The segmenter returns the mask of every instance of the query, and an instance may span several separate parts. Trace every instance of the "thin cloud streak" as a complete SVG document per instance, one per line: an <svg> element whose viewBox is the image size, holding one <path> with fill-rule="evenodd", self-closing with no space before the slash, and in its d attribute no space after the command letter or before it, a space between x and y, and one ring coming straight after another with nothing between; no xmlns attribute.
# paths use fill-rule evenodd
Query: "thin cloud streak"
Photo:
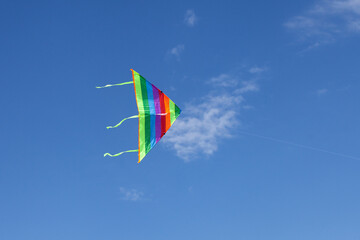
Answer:
<svg viewBox="0 0 360 240"><path fill-rule="evenodd" d="M271 141L285 144L290 145L297 147L311 150L325 153L337 156L351 159L356 160L360 160L360 158L358 157L353 156L341 153L330 151L323 149L310 146L296 143L288 141L275 138L247 132L243 131L240 131L241 134L250 136L267 140Z"/></svg>
<svg viewBox="0 0 360 240"><path fill-rule="evenodd" d="M219 76L211 78L209 82L211 84L215 86L228 87L234 87L238 84L239 80L235 77L228 74L220 74Z"/></svg>
<svg viewBox="0 0 360 240"><path fill-rule="evenodd" d="M262 67L253 67L249 69L249 72L254 74L257 73L261 73L267 70L265 67L261 68Z"/></svg>
<svg viewBox="0 0 360 240"><path fill-rule="evenodd" d="M328 89L324 88L322 89L318 89L316 92L316 93L318 96L322 96L326 94L327 92L328 94Z"/></svg>

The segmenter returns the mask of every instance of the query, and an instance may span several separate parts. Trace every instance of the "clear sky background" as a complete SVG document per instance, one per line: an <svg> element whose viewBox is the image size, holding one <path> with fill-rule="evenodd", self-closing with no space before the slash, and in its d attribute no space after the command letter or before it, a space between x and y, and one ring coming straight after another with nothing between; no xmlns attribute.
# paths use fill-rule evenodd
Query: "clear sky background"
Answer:
<svg viewBox="0 0 360 240"><path fill-rule="evenodd" d="M0 239L9 240L149 239L162 240L206 239L287 240L360 240L360 148L359 144L360 100L360 4L360 0L296 1L277 0L217 1L13 1L1 0L0 5L0 102L1 106L0 129L1 156L0 165ZM133 87L129 85L98 90L94 86L131 81L131 67L164 92L182 109L182 113L168 133L139 165L135 152L116 158L103 158L105 152L115 153L137 148L137 119L129 120L119 128L107 130L106 126L115 124L125 117L137 114Z"/></svg>

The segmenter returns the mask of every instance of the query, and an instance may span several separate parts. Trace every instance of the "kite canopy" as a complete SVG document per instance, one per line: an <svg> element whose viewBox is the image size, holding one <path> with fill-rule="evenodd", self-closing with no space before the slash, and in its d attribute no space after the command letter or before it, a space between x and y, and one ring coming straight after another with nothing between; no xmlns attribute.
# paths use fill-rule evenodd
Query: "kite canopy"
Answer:
<svg viewBox="0 0 360 240"><path fill-rule="evenodd" d="M137 105L139 113L139 163L146 155L165 134L177 118L181 112L180 108L161 91L135 71L131 69L133 74L133 80Z"/></svg>
<svg viewBox="0 0 360 240"><path fill-rule="evenodd" d="M117 127L124 121L131 118L139 118L139 127L138 142L139 148L136 150L129 150L113 155L107 153L103 155L113 157L118 156L126 152L138 152L138 162L140 162L146 155L165 134L177 118L181 111L179 107L162 92L138 73L132 69L133 81L117 84L108 85L96 88L102 88L122 85L134 83L135 95L139 114L137 115L126 118L116 125L107 127L108 129Z"/></svg>

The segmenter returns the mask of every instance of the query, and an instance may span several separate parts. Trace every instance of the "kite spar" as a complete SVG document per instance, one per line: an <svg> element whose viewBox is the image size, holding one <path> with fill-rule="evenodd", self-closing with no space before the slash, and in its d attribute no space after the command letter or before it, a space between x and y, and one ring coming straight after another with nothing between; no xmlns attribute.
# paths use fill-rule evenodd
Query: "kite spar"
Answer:
<svg viewBox="0 0 360 240"><path fill-rule="evenodd" d="M138 114L124 119L115 126L108 126L106 129L115 128L121 125L126 119L139 118L138 131L138 149L125 151L113 155L105 152L104 157L109 156L114 157L129 152L138 152L138 163L142 160L152 148L156 145L169 129L178 117L181 111L179 107L161 91L138 73L132 69L133 81L103 86L98 88L103 88L115 86L119 86L129 84L134 84L135 96L138 110Z"/></svg>

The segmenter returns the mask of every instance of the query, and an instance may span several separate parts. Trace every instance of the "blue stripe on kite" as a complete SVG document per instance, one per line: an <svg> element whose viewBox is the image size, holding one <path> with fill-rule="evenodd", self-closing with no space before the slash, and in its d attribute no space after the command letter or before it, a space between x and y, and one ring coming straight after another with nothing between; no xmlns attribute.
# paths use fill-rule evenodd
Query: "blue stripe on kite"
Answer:
<svg viewBox="0 0 360 240"><path fill-rule="evenodd" d="M154 99L153 94L153 88L152 84L147 81L146 80L146 85L148 100L149 107L150 113L150 137L151 149L156 143L156 132L155 123L156 115Z"/></svg>

